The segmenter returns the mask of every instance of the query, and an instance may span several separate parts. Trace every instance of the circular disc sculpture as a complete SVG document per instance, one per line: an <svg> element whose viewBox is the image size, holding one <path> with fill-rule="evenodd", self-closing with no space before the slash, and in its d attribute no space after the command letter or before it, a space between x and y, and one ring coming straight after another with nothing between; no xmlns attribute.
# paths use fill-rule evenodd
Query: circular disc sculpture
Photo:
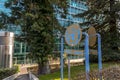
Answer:
<svg viewBox="0 0 120 80"><path fill-rule="evenodd" d="M96 35L95 37L96 31L94 27L90 27L88 30L88 35L90 36L89 39L89 46L92 47L95 45L96 41Z"/></svg>
<svg viewBox="0 0 120 80"><path fill-rule="evenodd" d="M65 39L66 43L70 46L74 46L78 44L80 41L82 37L82 32L80 26L78 24L74 24L68 27L67 28L66 32L65 33Z"/></svg>

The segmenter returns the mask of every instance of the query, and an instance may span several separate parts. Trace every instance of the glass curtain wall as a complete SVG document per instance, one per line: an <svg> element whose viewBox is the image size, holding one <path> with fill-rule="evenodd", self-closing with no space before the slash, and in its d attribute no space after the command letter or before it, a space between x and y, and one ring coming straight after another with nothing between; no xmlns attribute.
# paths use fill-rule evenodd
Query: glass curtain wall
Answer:
<svg viewBox="0 0 120 80"><path fill-rule="evenodd" d="M63 10L56 10L56 12L54 13L61 26L66 27L67 27L71 24L76 23L82 23L84 20L84 18L80 18L74 17L72 16L79 13L84 13L82 12L87 11L88 8L86 4L85 0L68 0L69 3L67 4L68 6L68 10L67 8L68 13L66 17L67 18L62 18L61 16L61 12L63 12ZM56 7L56 9L57 9L57 8ZM83 28L84 28L84 27L83 26Z"/></svg>
<svg viewBox="0 0 120 80"><path fill-rule="evenodd" d="M13 61L14 64L21 64L32 63L31 60L27 59L26 55L27 55L29 49L26 43L18 41L15 40L14 45ZM15 36L16 36L20 35L21 31L21 27L20 26L16 26L12 24L7 24L7 20L6 23L7 28L3 29L0 29L0 31L7 31L14 32ZM7 0L0 0L0 14L3 13L8 14L6 15L10 15L11 10L6 8L5 7L4 5ZM1 19L1 15L0 17Z"/></svg>
<svg viewBox="0 0 120 80"><path fill-rule="evenodd" d="M86 5L86 0L68 0L69 3L67 4L68 6L66 18L60 17L63 15L61 13L64 11L57 8L55 8L56 12L54 13L56 18L61 26L65 28L66 28L72 24L75 23L79 23L77 24L84 22L84 18L80 18L72 16L75 15L79 13L83 13L83 12L88 10L87 3ZM76 47L71 47L69 46L65 43L64 42L65 48L66 49L72 49L79 50L80 49L80 45L74 46ZM54 40L58 43L55 44L56 47L55 52L60 52L60 40L58 39ZM79 58L83 57L82 56L78 57L80 56L71 56L70 58L74 59ZM86 26L81 26L81 28L86 28ZM85 45L83 43L80 44Z"/></svg>
<svg viewBox="0 0 120 80"><path fill-rule="evenodd" d="M74 15L78 13L81 13L87 10L86 0L68 0L68 5L67 3L68 7L68 10L67 8L68 13L66 17L67 18L62 18L61 15L61 13L63 10L59 10L60 9L56 8L57 9L54 14L56 18L62 27L66 27L65 28L69 26L74 23L81 23L85 20L82 18L73 17L72 15ZM14 54L13 54L14 56L13 61L14 59L14 64L24 64L32 62L30 60L26 58L26 56L29 50L28 45L23 42L15 41L14 46ZM21 29L20 26L15 26L11 24L9 24L7 28L7 29L4 30L5 31L10 31L15 33L15 35L19 35L21 33ZM5 7L4 5L5 1L8 1L6 0L0 0L0 13L3 12L8 14L9 15L10 10L6 8ZM55 44L57 46L56 51L59 51L60 49L60 45L59 40L55 40L59 43ZM67 46L65 46L68 48L71 48ZM83 29L85 26L82 26ZM62 11L60 12L58 11ZM3 28L2 30L3 32Z"/></svg>

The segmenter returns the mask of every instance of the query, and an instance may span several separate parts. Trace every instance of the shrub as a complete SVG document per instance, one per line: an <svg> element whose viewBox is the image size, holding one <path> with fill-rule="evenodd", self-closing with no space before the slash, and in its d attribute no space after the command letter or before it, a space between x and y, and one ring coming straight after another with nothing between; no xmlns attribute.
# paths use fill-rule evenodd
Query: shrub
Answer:
<svg viewBox="0 0 120 80"><path fill-rule="evenodd" d="M120 61L120 53L119 55L120 51L110 50L105 50L103 53L102 57L103 59L102 58L103 62L108 62L113 61L111 62Z"/></svg>
<svg viewBox="0 0 120 80"><path fill-rule="evenodd" d="M120 53L119 55L120 51L110 50L103 50L102 55L102 62L113 62L120 61ZM98 55L90 54L90 62L97 63L98 61Z"/></svg>
<svg viewBox="0 0 120 80"><path fill-rule="evenodd" d="M16 72L20 72L20 65L14 65L14 67L16 70Z"/></svg>
<svg viewBox="0 0 120 80"><path fill-rule="evenodd" d="M2 79L12 75L18 72L18 68L16 67L12 67L14 68L6 68L0 69L0 79Z"/></svg>
<svg viewBox="0 0 120 80"><path fill-rule="evenodd" d="M98 61L98 55L90 54L90 63L97 63Z"/></svg>

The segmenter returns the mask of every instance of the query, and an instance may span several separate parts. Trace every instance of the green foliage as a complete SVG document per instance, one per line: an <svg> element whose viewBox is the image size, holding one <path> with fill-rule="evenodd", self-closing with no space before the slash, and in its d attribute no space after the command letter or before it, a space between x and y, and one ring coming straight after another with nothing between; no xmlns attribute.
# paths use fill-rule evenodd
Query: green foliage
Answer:
<svg viewBox="0 0 120 80"><path fill-rule="evenodd" d="M87 12L86 10L84 13L76 15L76 16L80 17L84 17L85 18L85 22L80 24L82 27L82 25L87 26L92 26L96 28L97 32L101 34L102 42L102 60L103 62L116 61L120 61L120 60L119 56L120 57L119 53L120 53L118 48L120 45L120 37L119 26L117 24L117 19L118 21L120 17L118 13L120 10L120 2L115 0L88 0L87 3L89 7ZM90 62L98 62L98 57L95 55L90 54Z"/></svg>
<svg viewBox="0 0 120 80"><path fill-rule="evenodd" d="M120 51L110 50L111 49L107 50L104 50L102 58L103 58L102 61L105 62L111 62L109 61L114 62L119 62L120 60L120 53L119 55Z"/></svg>
<svg viewBox="0 0 120 80"><path fill-rule="evenodd" d="M0 69L0 79L3 79L14 74L18 72L18 70L15 66L14 68L12 68Z"/></svg>
<svg viewBox="0 0 120 80"><path fill-rule="evenodd" d="M89 58L90 56L90 63L98 63L98 55L90 54Z"/></svg>
<svg viewBox="0 0 120 80"><path fill-rule="evenodd" d="M14 65L14 67L16 70L16 72L20 72L20 65Z"/></svg>
<svg viewBox="0 0 120 80"><path fill-rule="evenodd" d="M38 78L41 80L60 80L60 71L60 70L53 73L45 75L42 75ZM80 65L82 66L75 66L73 67L72 65L71 70L71 76L72 80L79 72L84 72L85 68L84 65ZM64 69L64 80L68 80L68 68L66 66Z"/></svg>
<svg viewBox="0 0 120 80"><path fill-rule="evenodd" d="M56 20L54 14L53 14L55 10L54 11L53 5L58 5L58 7L64 9L65 6L66 8L66 0L19 0L13 1L15 0L11 0L6 3L6 7L10 8L12 11L10 19L11 23L16 25L20 25L22 30L21 36L19 36L21 39L29 45L30 49L28 56L30 58L31 58L36 61L39 65L43 67L46 63L48 60L48 56L51 55L52 55L54 47L54 45L53 47L54 41L53 30L59 29L59 25Z"/></svg>
<svg viewBox="0 0 120 80"><path fill-rule="evenodd" d="M78 75L82 73L85 73L85 65L81 65L77 66L71 66L71 78L72 80L77 77L80 77ZM42 75L38 78L41 80L61 80L60 77L60 69L59 71L49 74L45 75ZM98 64L94 63L96 64L90 64L90 71L94 71L98 70ZM68 80L68 69L66 66L64 69L64 80ZM111 66L115 65L115 63L103 63L103 69ZM81 79L76 79L79 80ZM119 63L119 65L120 65L120 64Z"/></svg>
<svg viewBox="0 0 120 80"><path fill-rule="evenodd" d="M102 39L102 44L103 42L102 46L103 48L114 49L118 49L119 44L118 46L119 43L120 45L120 36L119 29L116 23L118 22L116 20L120 18L119 14L117 13L120 11L120 7L117 6L120 6L120 2L115 0L88 0L87 3L87 4L89 7L88 6L88 11L85 11L84 13L76 15L76 16L85 18L85 19L84 23L79 24L82 26L82 25L87 26L92 26L96 28L97 32L101 33Z"/></svg>
<svg viewBox="0 0 120 80"><path fill-rule="evenodd" d="M9 23L8 19L9 17L6 13L2 12L0 12L0 29L4 29L5 30L7 26L8 22Z"/></svg>
<svg viewBox="0 0 120 80"><path fill-rule="evenodd" d="M110 49L106 49L108 50L103 50L102 55L102 62L119 62L120 60L120 53L119 55L120 51L117 50L117 51ZM98 55L90 54L90 63L98 63Z"/></svg>

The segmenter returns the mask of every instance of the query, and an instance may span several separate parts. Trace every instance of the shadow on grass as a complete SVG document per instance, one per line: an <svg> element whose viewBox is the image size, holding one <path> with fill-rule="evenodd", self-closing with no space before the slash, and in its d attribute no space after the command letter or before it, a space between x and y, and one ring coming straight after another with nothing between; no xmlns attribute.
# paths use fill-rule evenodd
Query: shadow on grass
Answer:
<svg viewBox="0 0 120 80"><path fill-rule="evenodd" d="M61 70L57 71L56 72L45 75L42 75L38 78L41 80L61 80L60 77L60 71ZM73 79L80 73L86 72L85 71L85 65L78 65L80 66L75 66L73 67L72 65L71 70L71 79ZM90 64L90 71L98 70L98 64L96 63L92 63L94 64ZM68 80L68 69L66 66L64 69L64 80ZM103 63L103 68L108 67L112 65L115 65L117 63ZM120 65L120 64L119 63L119 65Z"/></svg>
<svg viewBox="0 0 120 80"><path fill-rule="evenodd" d="M42 75L38 78L41 80L61 80L60 75L60 69L59 71L52 73L44 75ZM83 72L85 70L84 65L80 65L82 66L77 66L71 67L71 78L75 76L80 72ZM68 80L68 68L66 66L64 69L64 80Z"/></svg>

